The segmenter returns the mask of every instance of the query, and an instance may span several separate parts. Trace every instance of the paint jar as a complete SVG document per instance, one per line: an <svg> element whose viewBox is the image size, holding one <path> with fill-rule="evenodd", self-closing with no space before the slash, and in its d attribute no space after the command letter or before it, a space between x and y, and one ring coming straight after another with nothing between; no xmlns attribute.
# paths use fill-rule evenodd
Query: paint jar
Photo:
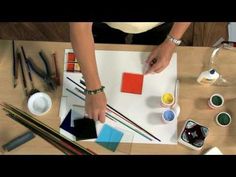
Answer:
<svg viewBox="0 0 236 177"><path fill-rule="evenodd" d="M230 126L231 120L232 119L230 114L226 112L219 112L221 113L217 114L216 119L217 124L223 127L227 127L229 124Z"/></svg>
<svg viewBox="0 0 236 177"><path fill-rule="evenodd" d="M206 138L208 134L208 128L190 119L186 121L184 126L182 130L178 139L178 142L194 150L201 150L204 144Z"/></svg>
<svg viewBox="0 0 236 177"><path fill-rule="evenodd" d="M210 108L215 109L223 106L224 102L224 99L222 95L218 94L213 94L210 98L208 102L209 107L212 107Z"/></svg>
<svg viewBox="0 0 236 177"><path fill-rule="evenodd" d="M164 93L161 98L161 105L164 107L171 107L174 103L174 98L173 94L169 93Z"/></svg>
<svg viewBox="0 0 236 177"><path fill-rule="evenodd" d="M176 114L174 110L170 109L166 109L162 114L162 119L165 123L169 123L173 122L176 118Z"/></svg>

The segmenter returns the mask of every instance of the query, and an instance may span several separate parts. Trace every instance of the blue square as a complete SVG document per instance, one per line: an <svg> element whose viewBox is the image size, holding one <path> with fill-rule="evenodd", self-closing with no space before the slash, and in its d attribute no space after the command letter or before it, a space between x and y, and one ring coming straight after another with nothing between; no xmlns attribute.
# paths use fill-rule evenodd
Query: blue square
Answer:
<svg viewBox="0 0 236 177"><path fill-rule="evenodd" d="M120 131L106 124L105 124L102 129L96 141L97 143L110 150L114 152L119 144L123 136L123 133Z"/></svg>

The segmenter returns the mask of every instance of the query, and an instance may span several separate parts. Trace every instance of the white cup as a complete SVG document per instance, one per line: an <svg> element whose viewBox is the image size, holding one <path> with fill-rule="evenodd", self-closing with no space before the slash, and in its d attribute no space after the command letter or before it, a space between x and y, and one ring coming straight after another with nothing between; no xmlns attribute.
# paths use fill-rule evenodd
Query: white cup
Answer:
<svg viewBox="0 0 236 177"><path fill-rule="evenodd" d="M45 114L51 109L52 105L52 101L49 95L45 93L41 92L38 92L34 94L29 97L28 102L28 108L31 113L37 116L40 116Z"/></svg>

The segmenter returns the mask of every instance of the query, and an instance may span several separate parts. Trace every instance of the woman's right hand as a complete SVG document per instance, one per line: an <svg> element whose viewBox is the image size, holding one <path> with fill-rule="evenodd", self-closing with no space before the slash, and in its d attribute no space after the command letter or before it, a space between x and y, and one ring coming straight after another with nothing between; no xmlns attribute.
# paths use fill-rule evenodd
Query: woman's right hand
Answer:
<svg viewBox="0 0 236 177"><path fill-rule="evenodd" d="M105 122L105 115L107 102L105 93L103 92L99 92L101 93L90 95L86 95L85 104L85 111L88 117L95 120L96 121L98 120L103 123Z"/></svg>

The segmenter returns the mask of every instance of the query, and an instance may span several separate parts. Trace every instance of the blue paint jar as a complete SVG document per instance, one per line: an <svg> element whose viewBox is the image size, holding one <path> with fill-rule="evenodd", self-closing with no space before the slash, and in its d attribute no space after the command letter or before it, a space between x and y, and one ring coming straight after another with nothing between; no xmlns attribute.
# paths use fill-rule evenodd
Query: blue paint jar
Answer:
<svg viewBox="0 0 236 177"><path fill-rule="evenodd" d="M170 109L168 109L164 111L162 115L162 118L165 123L169 123L173 121L175 119L176 115L174 111Z"/></svg>

